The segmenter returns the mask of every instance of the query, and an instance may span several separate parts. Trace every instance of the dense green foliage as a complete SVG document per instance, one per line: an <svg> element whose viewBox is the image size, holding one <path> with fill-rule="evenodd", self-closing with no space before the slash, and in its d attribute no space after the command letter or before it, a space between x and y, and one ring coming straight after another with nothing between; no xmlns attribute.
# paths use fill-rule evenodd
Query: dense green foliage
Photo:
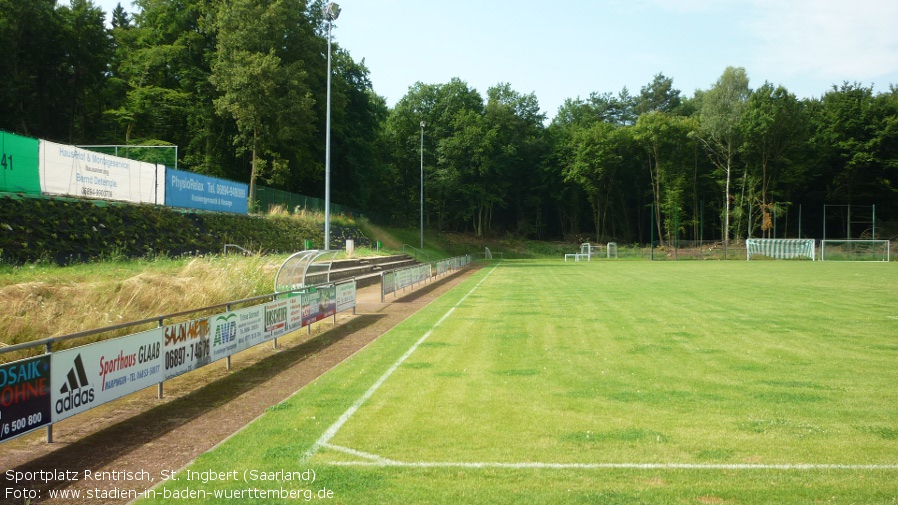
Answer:
<svg viewBox="0 0 898 505"><path fill-rule="evenodd" d="M335 30L334 52L331 184L333 201L380 215L395 225L417 225L419 214L422 126L426 225L442 231L473 231L480 236L508 232L535 238L585 238L629 241L744 238L777 234L822 237L823 204L876 205L877 219L898 222L898 88L875 94L872 87L845 82L813 98L799 99L784 87L765 82L752 90L745 68L727 68L711 87L683 97L671 78L659 73L635 95L625 88L616 94L595 92L585 99L568 99L548 124L534 94L522 94L502 82L482 94L458 78L439 84L414 83L392 109L374 92L367 68L341 47ZM316 196L323 195L327 37L321 0L137 0L134 19L120 8L111 14L111 29L104 24L104 13L89 0L72 0L71 6L57 6L54 0L0 0L0 124L0 129L72 144L178 144L180 167L196 172ZM851 236L869 235L869 226L854 226ZM847 236L845 228L828 236Z"/></svg>
<svg viewBox="0 0 898 505"><path fill-rule="evenodd" d="M225 244L235 244L253 252L290 253L304 249L305 241L312 240L317 247L321 247L322 233L321 225L314 220L288 216L257 217L217 213L182 213L165 207L110 204L102 205L69 199L24 199L0 197L0 257L2 261L17 264L38 261L50 261L61 264L113 257L129 258L168 255L221 253ZM333 225L332 241L341 246L347 238L352 238L359 247L369 247L371 242L352 227Z"/></svg>

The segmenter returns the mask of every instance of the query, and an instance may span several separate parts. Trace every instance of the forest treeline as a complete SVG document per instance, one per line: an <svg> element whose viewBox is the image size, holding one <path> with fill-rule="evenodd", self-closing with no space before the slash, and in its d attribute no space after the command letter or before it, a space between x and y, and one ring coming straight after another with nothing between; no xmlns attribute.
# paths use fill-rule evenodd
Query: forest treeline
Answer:
<svg viewBox="0 0 898 505"><path fill-rule="evenodd" d="M333 42L331 195L333 202L366 210L396 225L416 225L419 217L422 144L426 226L441 230L474 232L479 235L511 233L528 237L636 241L684 239L739 239L751 236L822 236L824 204L854 206L853 237L869 233L866 217L874 206L878 223L898 220L898 88L875 94L872 86L844 81L810 99L799 99L785 87L766 82L753 87L744 68L726 68L716 82L688 96L676 88L672 78L659 73L636 92L627 89L568 99L549 122L534 94L517 91L508 83L497 83L483 95L458 77L446 83L414 83L392 109L376 92L365 64L340 47L338 35ZM133 17L119 6L108 16L89 0L59 6L55 0L0 0L0 129L64 143L178 145L179 169L315 196L324 195L327 27L319 0L136 0ZM830 212L845 222L846 213Z"/></svg>

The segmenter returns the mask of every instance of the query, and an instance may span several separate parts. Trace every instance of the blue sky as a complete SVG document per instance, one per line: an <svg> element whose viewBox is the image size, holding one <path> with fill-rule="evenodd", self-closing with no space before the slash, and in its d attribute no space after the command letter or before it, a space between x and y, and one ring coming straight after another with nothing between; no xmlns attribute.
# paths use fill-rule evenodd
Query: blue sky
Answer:
<svg viewBox="0 0 898 505"><path fill-rule="evenodd" d="M767 81L783 85L800 98L819 96L844 81L873 85L876 92L887 91L889 84L898 84L898 2L887 0L574 0L561 2L521 0L339 0L342 11L333 31L334 40L358 61L365 60L376 93L385 97L392 107L415 82L444 83L457 76L484 95L490 86L507 81L519 93L534 93L547 116L552 119L566 98L586 98L593 92L618 92L625 86L634 95L659 72L673 79L674 85L686 96L711 87L727 66L745 67L753 88ZM118 0L95 0L108 13ZM129 0L121 3L130 10Z"/></svg>

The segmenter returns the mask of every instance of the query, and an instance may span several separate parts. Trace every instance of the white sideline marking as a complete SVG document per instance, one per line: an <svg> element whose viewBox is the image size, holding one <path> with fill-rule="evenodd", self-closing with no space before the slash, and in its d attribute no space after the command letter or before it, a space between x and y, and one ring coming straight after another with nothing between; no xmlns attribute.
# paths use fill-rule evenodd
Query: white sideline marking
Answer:
<svg viewBox="0 0 898 505"><path fill-rule="evenodd" d="M379 388L406 359L412 355L415 351L454 311L460 305L492 274L496 267L494 267L466 294L452 307L410 348L357 400L340 417L334 424L330 426L308 451L303 456L302 461L306 460L312 456L332 439L342 427L355 413Z"/></svg>
<svg viewBox="0 0 898 505"><path fill-rule="evenodd" d="M372 463L384 463L389 465L398 462L391 460L389 460L378 455L352 449L347 447L339 446L333 444L325 443L320 446L323 447L355 456L368 460Z"/></svg>
<svg viewBox="0 0 898 505"><path fill-rule="evenodd" d="M679 469L698 470L786 470L797 471L820 470L898 470L898 464L871 465L837 464L700 464L678 463L554 463L528 462L512 463L490 462L405 462L387 459L373 454L363 453L346 448L330 446L328 447L340 451L365 457L370 461L338 462L330 462L329 465L342 466L390 467L419 468L518 469L600 469L675 470Z"/></svg>

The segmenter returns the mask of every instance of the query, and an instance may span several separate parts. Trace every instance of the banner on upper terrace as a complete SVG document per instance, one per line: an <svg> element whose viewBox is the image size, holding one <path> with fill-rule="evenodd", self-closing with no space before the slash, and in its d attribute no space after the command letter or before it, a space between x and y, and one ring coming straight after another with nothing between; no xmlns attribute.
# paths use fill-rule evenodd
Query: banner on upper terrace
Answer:
<svg viewBox="0 0 898 505"><path fill-rule="evenodd" d="M41 194L39 174L39 140L0 131L0 192L35 194Z"/></svg>
<svg viewBox="0 0 898 505"><path fill-rule="evenodd" d="M168 169L166 174L165 205L172 207L189 208L243 214L248 214L248 186L245 184L183 171Z"/></svg>
<svg viewBox="0 0 898 505"><path fill-rule="evenodd" d="M132 160L47 141L40 139L40 181L42 191L46 193L83 198L90 198L162 205L165 201L165 166Z"/></svg>

